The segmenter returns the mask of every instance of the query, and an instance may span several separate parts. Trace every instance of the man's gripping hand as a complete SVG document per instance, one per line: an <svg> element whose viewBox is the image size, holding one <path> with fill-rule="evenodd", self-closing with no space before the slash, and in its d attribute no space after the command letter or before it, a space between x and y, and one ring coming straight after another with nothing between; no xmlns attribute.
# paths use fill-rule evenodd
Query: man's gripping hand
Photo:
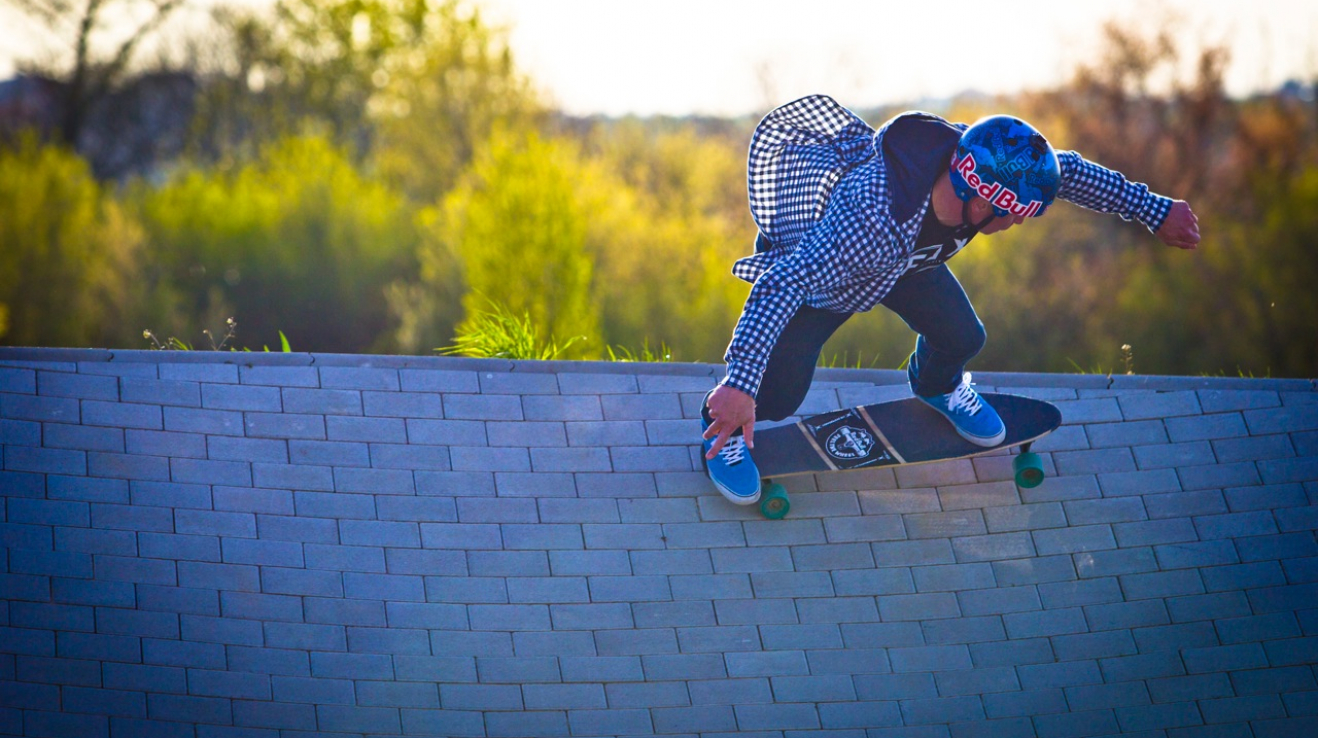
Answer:
<svg viewBox="0 0 1318 738"><path fill-rule="evenodd" d="M1200 239L1198 220L1188 203L1182 200L1176 200L1173 204L1165 220L1156 232L1156 236L1166 244L1175 247L1188 250L1196 249Z"/></svg>
<svg viewBox="0 0 1318 738"><path fill-rule="evenodd" d="M755 419L755 400L749 394L725 385L719 385L709 396L707 403L712 422L702 437L707 440L717 437L706 456L706 459L713 459L723 447L734 432L739 428L743 429L743 433L747 446L753 449L753 430Z"/></svg>

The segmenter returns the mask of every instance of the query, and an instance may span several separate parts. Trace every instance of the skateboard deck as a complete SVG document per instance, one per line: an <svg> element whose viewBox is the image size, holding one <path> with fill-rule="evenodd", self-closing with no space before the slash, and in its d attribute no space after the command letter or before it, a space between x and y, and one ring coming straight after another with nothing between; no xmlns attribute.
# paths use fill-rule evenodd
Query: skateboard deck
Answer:
<svg viewBox="0 0 1318 738"><path fill-rule="evenodd" d="M960 437L943 416L914 397L840 410L804 418L796 423L756 432L753 459L766 483L760 509L770 518L786 515L786 493L771 479L801 474L858 470L959 459L994 453L1015 446L1025 447L1014 461L1017 483L1024 487L1037 486L1042 480L1042 462L1029 451L1029 444L1055 430L1061 423L1061 412L1051 403L1015 395L986 393L981 397L1001 415L1008 432L1003 442L993 447L978 446Z"/></svg>

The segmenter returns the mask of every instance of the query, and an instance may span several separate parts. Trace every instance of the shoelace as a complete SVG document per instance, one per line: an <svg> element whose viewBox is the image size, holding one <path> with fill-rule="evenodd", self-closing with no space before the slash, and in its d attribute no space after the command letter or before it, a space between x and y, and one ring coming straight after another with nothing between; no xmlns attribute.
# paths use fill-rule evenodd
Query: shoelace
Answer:
<svg viewBox="0 0 1318 738"><path fill-rule="evenodd" d="M962 382L951 394L948 405L949 411L963 410L969 415L974 416L981 410L981 399L977 392L971 387L971 376L968 372L963 375Z"/></svg>
<svg viewBox="0 0 1318 738"><path fill-rule="evenodd" d="M741 462L746 452L746 446L743 436L735 436L730 438L719 454L719 455L728 466L733 466Z"/></svg>

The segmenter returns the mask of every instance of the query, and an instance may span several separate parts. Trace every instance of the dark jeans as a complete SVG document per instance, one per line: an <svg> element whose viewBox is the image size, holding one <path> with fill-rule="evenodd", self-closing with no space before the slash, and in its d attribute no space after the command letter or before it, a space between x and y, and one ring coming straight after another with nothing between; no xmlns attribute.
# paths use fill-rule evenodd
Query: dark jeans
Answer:
<svg viewBox="0 0 1318 738"><path fill-rule="evenodd" d="M908 367L913 393L923 396L935 396L951 392L959 383L966 364L982 349L986 340L985 330L963 288L947 266L943 264L929 270L906 273L880 303L898 315L919 335ZM802 305L786 326L771 354L757 397L756 420L780 420L795 414L810 387L823 345L852 314L832 312Z"/></svg>

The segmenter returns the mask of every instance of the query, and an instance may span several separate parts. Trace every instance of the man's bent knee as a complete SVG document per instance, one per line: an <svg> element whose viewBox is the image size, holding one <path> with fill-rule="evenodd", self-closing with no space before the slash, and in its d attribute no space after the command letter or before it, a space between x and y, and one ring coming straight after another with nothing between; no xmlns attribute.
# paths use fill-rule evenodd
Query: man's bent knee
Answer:
<svg viewBox="0 0 1318 738"><path fill-rule="evenodd" d="M981 352L987 342L987 333L982 321L976 320L973 329L968 330L964 338L964 349L968 358L972 358Z"/></svg>
<svg viewBox="0 0 1318 738"><path fill-rule="evenodd" d="M936 343L931 341L930 346L942 356L963 363L968 362L980 353L987 341L987 335L983 323L976 319L973 324L967 324L955 332L941 337Z"/></svg>

